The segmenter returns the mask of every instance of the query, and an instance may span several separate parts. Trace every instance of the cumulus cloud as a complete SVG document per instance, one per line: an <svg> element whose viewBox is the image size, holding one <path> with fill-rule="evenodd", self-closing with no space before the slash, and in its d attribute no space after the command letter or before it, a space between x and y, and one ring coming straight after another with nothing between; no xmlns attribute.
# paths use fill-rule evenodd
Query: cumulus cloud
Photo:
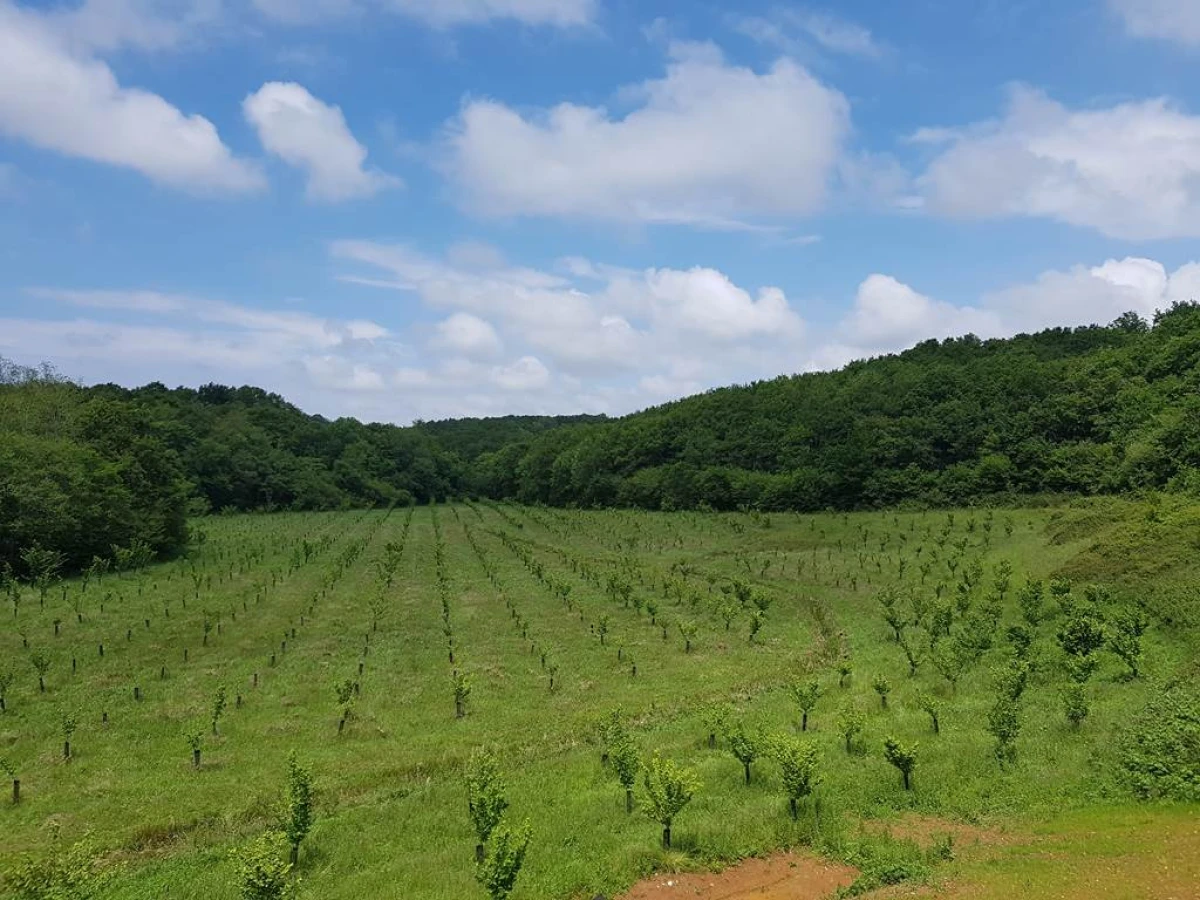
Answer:
<svg viewBox="0 0 1200 900"><path fill-rule="evenodd" d="M470 357L493 356L500 352L502 346L499 338L491 324L475 315L459 312L438 323L435 346Z"/></svg>
<svg viewBox="0 0 1200 900"><path fill-rule="evenodd" d="M46 318L0 318L0 354L28 362L52 358L69 373L87 380L254 383L279 392L311 411L401 422L450 416L592 412L620 414L714 387L839 366L858 358L897 351L928 338L973 333L983 338L1112 320L1129 309L1148 317L1175 301L1200 298L1200 262L1170 270L1155 260L1134 257L1047 272L1026 283L1004 286L962 303L935 298L891 276L876 272L860 283L840 321L820 326L807 324L778 287L744 287L712 267L628 269L575 258L562 266L565 275L515 265L487 245L463 244L437 258L400 246L348 240L333 247L349 282L387 291L370 295L376 310L371 319L322 317L296 308L268 309L186 295L146 291L35 290L33 295L48 302ZM54 316L55 305L71 312L65 319ZM402 307L404 326L392 321Z"/></svg>
<svg viewBox="0 0 1200 900"><path fill-rule="evenodd" d="M672 44L666 76L628 88L623 95L636 106L622 117L601 108L566 103L528 115L495 100L469 100L447 134L447 169L466 207L489 216L559 216L635 222L683 223L717 228L744 227L745 218L811 213L823 204L850 123L846 98L786 58L764 72L730 65L713 45Z"/></svg>
<svg viewBox="0 0 1200 900"><path fill-rule="evenodd" d="M892 277L881 274L872 274L859 285L850 315L843 322L841 333L844 338L867 350L891 350L908 346L921 340L973 333L982 336L992 336L1001 330L1001 325L992 312L965 307L958 307L931 299Z"/></svg>
<svg viewBox="0 0 1200 900"><path fill-rule="evenodd" d="M1162 99L1131 102L1100 109L1071 110L1034 89L1019 86L1013 90L1005 117L961 130L927 129L914 136L920 142L943 145L919 182L930 211L961 217L1029 216L1047 218L1099 231L1113 237L1136 240L1200 236L1200 117L1190 115Z"/></svg>
<svg viewBox="0 0 1200 900"><path fill-rule="evenodd" d="M222 141L212 123L202 116L186 114L156 94L120 85L107 64L78 51L42 17L28 13L0 0L0 133L69 156L132 169L161 184L192 191L248 192L263 186L262 176L252 164L236 158Z"/></svg>
<svg viewBox="0 0 1200 900"><path fill-rule="evenodd" d="M1122 18L1129 33L1137 37L1163 39L1194 47L1200 46L1200 5L1192 0L1109 0L1110 7Z"/></svg>
<svg viewBox="0 0 1200 900"><path fill-rule="evenodd" d="M899 350L925 339L951 337L971 333L983 338L1001 337L1053 327L1108 323L1129 310L1148 318L1177 301L1200 300L1200 263L1189 263L1170 273L1159 261L1142 258L1109 259L1104 264L1044 272L1033 281L987 292L974 304L959 305L932 299L890 276L875 273L861 283L852 306L819 359L821 365L836 365L851 359Z"/></svg>
<svg viewBox="0 0 1200 900"><path fill-rule="evenodd" d="M339 107L324 104L297 83L268 82L244 100L243 109L246 117L256 130L264 148L289 164L305 171L307 178L307 196L313 200L334 202L371 196L380 191L400 184L398 178L364 167L368 151L353 136Z"/></svg>

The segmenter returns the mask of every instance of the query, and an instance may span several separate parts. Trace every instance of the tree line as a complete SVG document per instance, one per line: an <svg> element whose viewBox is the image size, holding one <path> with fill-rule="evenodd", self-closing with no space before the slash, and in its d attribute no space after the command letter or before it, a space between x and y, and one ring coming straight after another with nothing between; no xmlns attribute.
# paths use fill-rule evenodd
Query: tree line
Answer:
<svg viewBox="0 0 1200 900"><path fill-rule="evenodd" d="M482 495L528 503L673 509L848 510L902 505L964 505L996 498L1049 493L1113 493L1147 489L1200 490L1200 305L1179 302L1149 322L1129 312L1107 326L1061 328L986 342L973 336L921 343L902 353L852 363L838 371L806 374L720 389L607 422L558 428L479 456L466 467L467 489Z"/></svg>
<svg viewBox="0 0 1200 900"><path fill-rule="evenodd" d="M805 374L723 388L617 419L586 416L446 420L403 427L308 415L275 394L253 387L79 386L46 367L30 370L0 359L0 570L29 577L22 555L33 548L61 553L64 570L78 570L119 547L146 546L164 555L185 545L187 517L208 512L402 505L470 495L563 506L675 509L846 510L911 504L956 505L1043 493L1112 493L1149 489L1200 491L1200 305L1179 302L1149 322L1130 312L1108 325L1053 329L989 341L972 337L925 341L902 353L852 363L837 371Z"/></svg>

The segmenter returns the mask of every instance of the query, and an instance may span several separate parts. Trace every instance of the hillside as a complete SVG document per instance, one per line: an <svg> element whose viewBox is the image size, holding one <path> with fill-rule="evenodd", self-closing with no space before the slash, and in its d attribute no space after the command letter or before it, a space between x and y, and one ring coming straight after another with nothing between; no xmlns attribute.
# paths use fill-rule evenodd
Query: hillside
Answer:
<svg viewBox="0 0 1200 900"><path fill-rule="evenodd" d="M970 503L1007 495L1052 492L1106 493L1153 488L1187 490L1197 484L1200 438L1196 428L1196 364L1200 351L1200 308L1181 303L1149 323L1128 314L1109 326L1051 330L1002 340L957 339L925 342L903 353L851 364L839 371L801 375L713 391L603 424L558 430L482 457L471 473L474 489L489 496L558 505L615 505L646 508L743 507L798 510L874 508L908 502L937 505Z"/></svg>
<svg viewBox="0 0 1200 900"><path fill-rule="evenodd" d="M898 504L949 505L1043 493L1115 493L1146 489L1189 491L1200 485L1196 363L1200 353L1200 306L1179 303L1150 324L1129 313L1110 324L983 341L972 336L922 343L905 352L850 364L843 369L724 388L617 419L593 416L526 416L422 422L406 427L313 416L262 389L211 384L198 388L76 386L49 369L29 370L5 363L0 374L0 470L3 474L0 562L25 573L21 552L35 545L61 552L69 569L137 540L164 554L182 546L188 513L274 509L312 510L415 503L467 495L567 506L800 510L879 508Z"/></svg>

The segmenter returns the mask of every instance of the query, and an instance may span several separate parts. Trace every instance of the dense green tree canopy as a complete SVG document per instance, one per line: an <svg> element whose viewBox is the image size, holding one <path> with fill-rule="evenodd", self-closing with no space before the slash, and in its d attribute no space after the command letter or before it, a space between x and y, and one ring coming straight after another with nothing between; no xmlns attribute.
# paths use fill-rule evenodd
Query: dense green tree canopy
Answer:
<svg viewBox="0 0 1200 900"><path fill-rule="evenodd" d="M463 493L558 505L793 510L873 508L906 503L957 504L1036 493L1101 493L1143 489L1200 490L1200 306L1182 302L1148 322L1128 313L1107 327L1060 328L1002 340L965 338L926 341L900 354L851 363L842 369L719 389L618 419L589 416L449 420L402 427L307 415L276 395L254 387L77 386L46 369L23 369L0 360L0 563L22 573L21 551L36 546L61 551L69 570L139 540L166 554L185 544L188 513L284 508L307 509L432 502Z"/></svg>

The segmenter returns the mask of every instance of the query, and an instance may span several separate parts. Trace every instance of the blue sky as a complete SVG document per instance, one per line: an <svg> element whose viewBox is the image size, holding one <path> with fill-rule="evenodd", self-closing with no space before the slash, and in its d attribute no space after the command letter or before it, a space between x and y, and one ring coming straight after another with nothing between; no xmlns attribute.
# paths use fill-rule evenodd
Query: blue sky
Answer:
<svg viewBox="0 0 1200 900"><path fill-rule="evenodd" d="M509 413L626 412L710 387L820 368L967 331L985 336L1110 320L1127 308L1147 314L1200 291L1200 4L1192 0L848 0L835 4L653 0L0 0L0 354L27 364L47 360L83 382L258 383L315 412L391 421Z"/></svg>

